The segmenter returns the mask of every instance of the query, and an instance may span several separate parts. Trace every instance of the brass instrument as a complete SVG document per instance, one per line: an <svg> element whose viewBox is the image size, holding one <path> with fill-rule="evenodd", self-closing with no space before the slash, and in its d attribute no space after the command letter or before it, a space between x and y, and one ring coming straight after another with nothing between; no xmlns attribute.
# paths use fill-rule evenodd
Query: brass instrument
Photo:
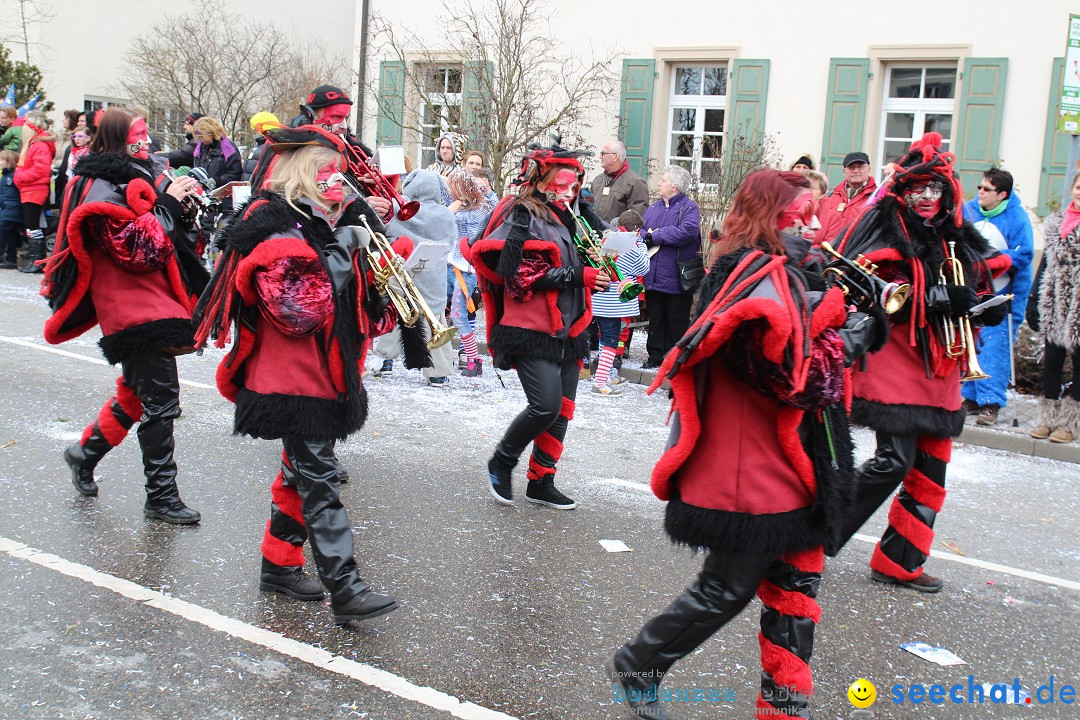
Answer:
<svg viewBox="0 0 1080 720"><path fill-rule="evenodd" d="M418 212L420 205L418 201L406 201L392 184L371 162L362 149L346 141L345 146L345 155L349 170L359 182L363 182L372 188L372 193L392 202L397 202L399 209L396 215L397 219L405 221L411 218ZM391 216L387 216L382 219L389 222ZM366 177L371 182L365 182Z"/></svg>
<svg viewBox="0 0 1080 720"><path fill-rule="evenodd" d="M823 272L827 280L840 287L844 294L856 307L863 309L875 305L880 306L886 314L892 314L902 309L909 298L911 291L910 285L906 283L901 284L885 281L876 274L877 266L861 254L853 261L836 251L829 242L823 242L821 246L822 250L833 257Z"/></svg>
<svg viewBox="0 0 1080 720"><path fill-rule="evenodd" d="M644 290L644 286L640 283L626 278L618 268L613 258L602 255L602 243L597 233L583 217L571 211L579 230L578 234L574 237L575 244L583 260L588 266L603 270L613 281L617 282L620 301L628 302L639 296ZM588 251L593 250L596 257L600 259L598 263Z"/></svg>
<svg viewBox="0 0 1080 720"><path fill-rule="evenodd" d="M946 356L953 358L964 358L965 366L961 375L961 382L985 379L991 377L982 370L978 362L974 335L971 328L970 314L959 318L943 316L941 322L941 334ZM958 285L966 285L964 270L955 253L955 241L949 241L948 246L949 250L947 256L940 266L938 284L943 287L949 284ZM948 270L949 277L945 276Z"/></svg>
<svg viewBox="0 0 1080 720"><path fill-rule="evenodd" d="M368 254L369 263L373 270L375 285L379 292L387 295L405 326L413 327L422 317L430 328L430 338L427 344L428 349L435 349L449 342L458 329L454 327L446 327L432 311L423 298L411 276L403 268L404 260L393 248L390 242L384 235L373 230L365 217L361 216L361 222L371 235L371 244L365 249Z"/></svg>

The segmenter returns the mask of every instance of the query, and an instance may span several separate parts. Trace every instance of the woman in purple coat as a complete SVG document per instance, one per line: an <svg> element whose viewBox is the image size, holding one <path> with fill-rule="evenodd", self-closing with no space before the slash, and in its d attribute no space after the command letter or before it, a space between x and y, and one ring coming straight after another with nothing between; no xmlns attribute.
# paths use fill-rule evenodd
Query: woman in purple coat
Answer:
<svg viewBox="0 0 1080 720"><path fill-rule="evenodd" d="M700 255L700 224L701 214L699 206L684 194L691 180L689 172L680 166L670 165L665 170L659 186L660 198L645 211L641 233L651 253L650 269L644 280L649 319L648 339L646 344L648 356L645 368L659 367L665 355L688 329L694 290L685 291L680 281L679 262L695 259Z"/></svg>

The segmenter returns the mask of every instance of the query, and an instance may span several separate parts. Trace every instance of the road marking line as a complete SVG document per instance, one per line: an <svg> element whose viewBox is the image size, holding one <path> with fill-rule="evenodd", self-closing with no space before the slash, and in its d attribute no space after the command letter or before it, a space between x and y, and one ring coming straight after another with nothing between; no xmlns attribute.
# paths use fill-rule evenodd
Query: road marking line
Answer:
<svg viewBox="0 0 1080 720"><path fill-rule="evenodd" d="M418 686L401 677L367 664L353 661L271 631L225 616L207 608L145 588L135 583L37 549L11 539L0 537L0 551L76 579L81 580L168 613L320 668L355 680L406 700L427 706L463 720L517 720L513 716L468 702L462 702L455 697L428 687Z"/></svg>
<svg viewBox="0 0 1080 720"><path fill-rule="evenodd" d="M105 360L84 355L60 349L18 339L4 336L0 336L0 341L33 349L44 351L94 364L109 366ZM215 386L190 380L180 379L179 384L192 387L215 390Z"/></svg>
<svg viewBox="0 0 1080 720"><path fill-rule="evenodd" d="M1073 581L1035 572L1011 567L987 561L975 559L931 549L930 555L936 558L980 568L1014 576L1063 587L1074 590L1080 590L1080 582ZM878 538L856 533L853 538L867 543L876 545Z"/></svg>

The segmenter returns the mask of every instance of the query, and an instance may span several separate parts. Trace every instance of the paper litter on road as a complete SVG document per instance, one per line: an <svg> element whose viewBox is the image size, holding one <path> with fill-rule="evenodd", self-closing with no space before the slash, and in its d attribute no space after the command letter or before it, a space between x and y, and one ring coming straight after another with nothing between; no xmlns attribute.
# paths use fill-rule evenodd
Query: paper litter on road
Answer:
<svg viewBox="0 0 1080 720"><path fill-rule="evenodd" d="M967 665L965 661L945 648L937 647L932 647L925 643L919 642L904 643L899 645L900 648L936 664L944 666L961 665Z"/></svg>
<svg viewBox="0 0 1080 720"><path fill-rule="evenodd" d="M606 540L602 539L598 541L606 551L610 553L621 552L631 552L631 550L622 540Z"/></svg>

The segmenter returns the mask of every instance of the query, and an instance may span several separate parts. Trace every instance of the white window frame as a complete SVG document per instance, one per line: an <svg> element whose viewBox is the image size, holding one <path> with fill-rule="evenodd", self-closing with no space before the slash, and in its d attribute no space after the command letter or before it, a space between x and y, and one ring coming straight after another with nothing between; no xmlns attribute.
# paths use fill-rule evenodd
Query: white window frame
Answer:
<svg viewBox="0 0 1080 720"><path fill-rule="evenodd" d="M957 63L927 62L888 63L884 79L878 142L877 148L883 175L884 165L893 159L885 154L886 141L908 140L909 144L922 137L925 132L926 115L949 115L954 121L949 138L943 137L943 150L950 150L952 143L952 136L955 132L956 106L956 97L960 88L959 67ZM954 98L892 98L888 97L892 74L894 69L919 69L923 71L921 88L925 86L926 70L939 69L953 70L956 75L954 83ZM889 113L912 113L914 117L912 138L886 137L887 117Z"/></svg>
<svg viewBox="0 0 1080 720"><path fill-rule="evenodd" d="M730 62L671 62L669 69L669 91L666 110L667 118L666 132L664 138L664 166L685 162L686 156L671 156L672 138L675 133L688 134L674 128L674 112L676 108L694 109L696 113L693 135L693 147L689 170L695 183L700 182L702 166L702 146L706 135L704 128L706 110L718 109L724 111L724 129L719 133L709 133L709 137L719 135L720 139L719 154L723 153L726 138L727 114L728 110L727 95L682 95L676 93L677 87L676 80L678 69L687 67L710 68L724 68L729 89L731 79ZM720 159L710 159L704 162L720 162Z"/></svg>
<svg viewBox="0 0 1080 720"><path fill-rule="evenodd" d="M439 132L437 136L446 132L460 130L460 126L450 123L449 111L452 106L457 106L459 121L463 110L463 92L452 93L447 90L450 72L445 72L442 91L428 94L426 86L422 86L423 94L427 94L428 102L433 105L439 105L440 111L437 119ZM427 137L427 131L436 127L435 122L425 123L428 105L421 96L417 113L420 129L417 139L417 166L421 168L427 167L432 161L425 161L425 152L430 152L433 158L437 158L437 147L423 144ZM422 70L426 83L427 71L458 71L462 89L464 85L464 66L459 63L439 63L426 65Z"/></svg>

